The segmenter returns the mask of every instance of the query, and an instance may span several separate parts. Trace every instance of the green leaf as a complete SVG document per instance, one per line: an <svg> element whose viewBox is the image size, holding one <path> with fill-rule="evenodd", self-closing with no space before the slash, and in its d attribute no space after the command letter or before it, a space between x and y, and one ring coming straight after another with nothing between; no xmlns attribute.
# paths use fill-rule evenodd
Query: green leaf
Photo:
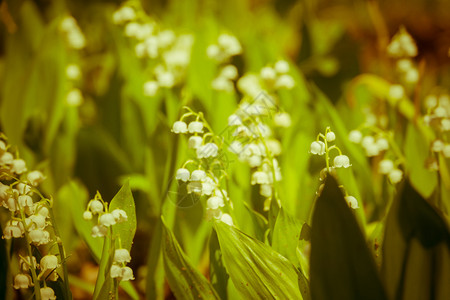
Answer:
<svg viewBox="0 0 450 300"><path fill-rule="evenodd" d="M128 180L122 187L119 191L114 197L110 203L109 211L113 211L115 209L121 209L125 211L128 217L127 221L120 223L114 224L113 229L114 235L119 234L121 241L121 246L126 249L130 251L137 225L135 205L132 193L129 184Z"/></svg>
<svg viewBox="0 0 450 300"><path fill-rule="evenodd" d="M447 225L438 213L427 201L423 199L410 184L407 180L400 199L400 205L401 209L398 210L398 218L401 231L405 240L408 241L413 238L417 238L423 247L430 248L435 246L440 243L446 243L450 249L450 234Z"/></svg>
<svg viewBox="0 0 450 300"><path fill-rule="evenodd" d="M272 240L272 248L288 259L292 263L297 267L299 267L299 262L296 254L298 242L300 238L300 234L302 230L302 226L300 222L296 219L288 214L282 207L278 215L275 225Z"/></svg>
<svg viewBox="0 0 450 300"><path fill-rule="evenodd" d="M385 280L388 293L391 298L404 299L450 299L450 289L448 283L450 279L450 236L448 227L438 212L425 200L419 194L407 180L400 196L394 202L390 210L386 223L386 230L383 245L383 266L382 271Z"/></svg>
<svg viewBox="0 0 450 300"><path fill-rule="evenodd" d="M99 238L95 238L91 236L91 232L93 224L91 221L87 221L83 219L83 213L86 209L87 202L89 198L86 188L80 183L76 181L70 181L59 190L58 193L59 198L70 206L70 210L75 228L79 235L86 243L95 261L99 262L101 257L101 253L103 245L103 239Z"/></svg>
<svg viewBox="0 0 450 300"><path fill-rule="evenodd" d="M408 126L406 134L404 150L411 183L418 192L425 198L429 198L436 188L438 182L437 173L433 171L430 171L425 168L425 162L428 157L429 151L429 145L425 138L415 126L411 122Z"/></svg>
<svg viewBox="0 0 450 300"><path fill-rule="evenodd" d="M111 291L112 279L109 275L109 273L112 263L112 259L114 251L114 245L112 241L110 229L108 229L108 235L104 237L104 241L102 253L100 262L99 269L94 291L93 298L94 300L99 299L108 299Z"/></svg>
<svg viewBox="0 0 450 300"><path fill-rule="evenodd" d="M244 299L302 299L298 285L298 277L296 269L288 260L268 246L261 242L247 235L235 228L220 222L215 224L215 230L217 232L225 266L236 288L240 293Z"/></svg>
<svg viewBox="0 0 450 300"><path fill-rule="evenodd" d="M229 276L223 263L222 253L217 235L214 229L211 234L209 245L210 245L209 249L210 255L210 279L212 284L214 288L217 292L221 300L222 299L228 299L227 287L229 280Z"/></svg>
<svg viewBox="0 0 450 300"><path fill-rule="evenodd" d="M172 291L177 299L220 299L213 287L201 273L197 269L193 267L188 258L184 253L170 229L166 227L163 219L162 218L163 236L162 235L163 241L162 248L164 260L164 265L167 278Z"/></svg>
<svg viewBox="0 0 450 300"><path fill-rule="evenodd" d="M317 200L312 220L310 271L311 293L313 299L386 299L385 294L372 257L367 247L365 239L353 214L347 204L334 177L328 176L322 193Z"/></svg>

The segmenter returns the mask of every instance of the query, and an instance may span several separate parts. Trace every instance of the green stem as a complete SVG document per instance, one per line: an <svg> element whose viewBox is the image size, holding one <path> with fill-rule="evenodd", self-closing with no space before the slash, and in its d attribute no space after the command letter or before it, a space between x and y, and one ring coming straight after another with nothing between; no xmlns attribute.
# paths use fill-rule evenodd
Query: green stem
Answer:
<svg viewBox="0 0 450 300"><path fill-rule="evenodd" d="M26 227L25 217L23 209L19 206L20 215L22 220L21 221L24 227L24 233L26 241L27 250L30 260L31 267L30 269L34 286L34 288L35 300L39 300L41 299L40 288L40 282L37 276L36 271L36 266L33 259L32 260L33 256L32 250L30 245L31 241L28 234ZM16 199L16 204L19 205L18 201Z"/></svg>
<svg viewBox="0 0 450 300"><path fill-rule="evenodd" d="M53 209L52 207L49 207L50 217L55 237L56 237L56 241L58 245L58 249L61 261L61 263L63 271L64 282L65 288L64 292L65 294L65 299L72 299L69 282L68 275L67 265L66 261L65 252L62 241L59 234L59 231L56 224L56 220L54 216Z"/></svg>

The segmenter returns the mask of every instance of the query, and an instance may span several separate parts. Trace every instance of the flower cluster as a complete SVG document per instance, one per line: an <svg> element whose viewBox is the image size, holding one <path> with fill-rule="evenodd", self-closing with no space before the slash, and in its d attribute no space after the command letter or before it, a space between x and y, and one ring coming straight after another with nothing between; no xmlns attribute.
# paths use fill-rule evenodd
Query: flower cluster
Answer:
<svg viewBox="0 0 450 300"><path fill-rule="evenodd" d="M247 164L252 168L251 185L259 185L261 195L266 198L264 205L265 210L269 208L272 198L277 196L274 190L274 185L282 179L281 171L276 157L280 155L282 151L281 143L274 136L277 128L289 127L292 123L288 113L279 111L274 102L274 98L266 94L260 94L260 96L252 99L244 98L241 102L238 108L228 119L228 123L233 139L229 144L228 150L237 155L239 160Z"/></svg>
<svg viewBox="0 0 450 300"><path fill-rule="evenodd" d="M184 134L189 133L188 146L196 152L196 159L186 161L181 168L177 169L175 177L177 181L186 185L187 193L199 196L206 196L206 215L208 219L217 219L230 225L233 225L232 217L226 212L232 209L232 203L229 198L226 189L221 188L221 182L226 176L226 169L220 150L223 143L222 139L214 134L211 128L204 118L202 113L196 113L190 110L173 124L172 131L177 134ZM186 124L183 120L194 117L194 120Z"/></svg>
<svg viewBox="0 0 450 300"><path fill-rule="evenodd" d="M92 220L94 215L98 215L97 224L92 227L91 235L94 237L112 237L112 226L116 224L126 222L128 217L125 211L119 208L115 209L110 212L108 208L108 203L104 202L99 192L97 192L94 199L90 200L87 206L87 210L83 214L83 218L86 220ZM133 270L125 265L131 261L129 250L119 247L119 249L115 249L113 263L110 270L110 274L111 278L115 278L124 281L134 280ZM121 244L120 237L118 237L119 245Z"/></svg>
<svg viewBox="0 0 450 300"><path fill-rule="evenodd" d="M409 84L414 84L418 82L419 78L419 74L418 69L412 58L418 55L418 51L415 42L406 29L402 26L399 30L393 37L390 43L387 48L387 52L389 56L396 60L396 69L399 75L401 81Z"/></svg>
<svg viewBox="0 0 450 300"><path fill-rule="evenodd" d="M382 158L378 164L378 172L388 177L391 183L395 184L400 182L403 177L403 171L398 168L402 160L402 155L395 146L389 147L392 142L392 137L387 133L373 126L366 127L370 131L368 135L363 136L362 132L358 130L353 130L350 132L348 137L351 142L361 145L365 151L368 157L380 156ZM388 157L398 157L394 159Z"/></svg>
<svg viewBox="0 0 450 300"><path fill-rule="evenodd" d="M330 127L327 127L324 135L321 133L317 135L316 141L312 142L310 146L310 153L316 155L320 156L325 155L327 170L329 171L333 168L347 168L351 166L348 156L342 154L341 150L335 145L329 145L334 142L336 138L335 133L331 131ZM335 156L333 160L334 164L331 168L329 163L330 158L329 154L334 148L339 154Z"/></svg>
<svg viewBox="0 0 450 300"><path fill-rule="evenodd" d="M113 23L124 26L124 34L129 38L133 39L135 54L145 62L150 78L144 83L143 90L145 95L151 97L155 96L160 88L171 88L183 82L189 64L192 45L194 41L192 34L176 34L172 29L161 29L161 25L152 20L136 2L131 3L124 5L114 12L113 17Z"/></svg>
<svg viewBox="0 0 450 300"><path fill-rule="evenodd" d="M441 154L446 158L450 158L450 143L448 139L448 133L450 130L450 98L448 94L443 92L428 95L425 99L425 105L426 113L423 118L425 124L433 129L437 137L430 145L430 152L436 154ZM428 169L433 170L438 170L439 168L437 159L431 155L427 162Z"/></svg>
<svg viewBox="0 0 450 300"><path fill-rule="evenodd" d="M113 263L110 269L111 278L116 278L120 280L125 281L134 280L133 270L129 267L125 265L130 262L131 258L130 254L128 250L123 248L120 248L115 250L114 254Z"/></svg>
<svg viewBox="0 0 450 300"><path fill-rule="evenodd" d="M411 36L403 26L398 29L399 30L393 37L387 48L388 55L394 58L409 58L417 56L418 52L415 42Z"/></svg>
<svg viewBox="0 0 450 300"><path fill-rule="evenodd" d="M329 173L334 173L336 168L348 168L351 166L350 161L347 155L342 154L341 150L334 144L336 137L335 133L328 126L324 134L320 133L317 136L316 141L313 141L310 146L310 153L314 155L325 156L326 163L326 167L321 170L319 179L322 183L325 180ZM345 199L350 207L353 209L359 208L358 202L356 198L352 196L349 196L347 192L341 184L340 188L343 189L345 195ZM330 152L334 149L339 152L334 158L333 162L333 166L330 166ZM319 196L324 187L324 184L321 184L317 193L315 193Z"/></svg>
<svg viewBox="0 0 450 300"><path fill-rule="evenodd" d="M208 57L215 60L220 63L224 62L228 60L233 56L238 55L242 53L242 49L241 45L238 40L235 36L229 34L223 33L217 38L217 43L209 45L206 52Z"/></svg>
<svg viewBox="0 0 450 300"><path fill-rule="evenodd" d="M292 89L295 85L295 81L292 76L288 74L290 69L289 63L284 60L279 60L272 66L263 67L258 74L248 73L240 78L237 83L239 89L242 93L255 99L262 91L265 91L271 95L271 97L275 97L274 93L279 90L286 89Z"/></svg>
<svg viewBox="0 0 450 300"><path fill-rule="evenodd" d="M86 41L85 37L83 33L79 27L77 21L71 16L65 16L61 21L59 25L59 29L64 36L69 47L78 50L83 49L86 45Z"/></svg>
<svg viewBox="0 0 450 300"><path fill-rule="evenodd" d="M113 225L127 221L127 215L125 211L121 209L115 209L109 213L108 208L108 203L104 202L99 192L98 191L94 198L95 199L90 200L87 206L87 210L83 214L83 218L86 220L92 220L94 215L98 215L97 224L93 226L91 234L94 237L105 237L108 233L108 228Z"/></svg>
<svg viewBox="0 0 450 300"><path fill-rule="evenodd" d="M11 217L3 227L3 239L21 238L25 238L27 244L36 246L49 245L52 241L52 233L47 229L53 225L50 218L51 200L45 199L41 194L37 188L46 177L38 170L29 171L25 161L19 158L11 152L11 147L7 144L5 135L0 134L0 201L3 207L8 210ZM55 281L59 278L56 269L60 266L58 259L55 255L49 255L43 256L38 264L31 250L31 246L27 246L28 256L20 257L20 273L15 275L13 287L16 289L27 289L30 287L36 287L35 292L41 293L41 299L56 299L54 292L50 287L46 287L46 280ZM44 287L40 288L42 282Z"/></svg>
<svg viewBox="0 0 450 300"><path fill-rule="evenodd" d="M66 77L69 81L71 85L71 87L69 91L66 96L66 102L69 106L73 106L76 107L81 105L82 104L84 100L83 95L81 91L78 87L76 87L77 82L80 80L81 76L81 72L80 67L76 64L69 64L66 68Z"/></svg>

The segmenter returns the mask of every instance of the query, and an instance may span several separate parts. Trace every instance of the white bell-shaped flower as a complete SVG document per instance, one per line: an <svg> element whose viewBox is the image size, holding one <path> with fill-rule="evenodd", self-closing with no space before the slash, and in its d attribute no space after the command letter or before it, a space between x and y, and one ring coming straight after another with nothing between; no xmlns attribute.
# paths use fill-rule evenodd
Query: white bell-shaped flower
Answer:
<svg viewBox="0 0 450 300"><path fill-rule="evenodd" d="M231 126L239 126L243 124L241 119L238 115L234 114L233 114L228 117L228 125Z"/></svg>
<svg viewBox="0 0 450 300"><path fill-rule="evenodd" d="M217 196L213 196L209 198L208 197L207 204L207 208L210 209L217 209L220 207L224 207L224 203L223 198Z"/></svg>
<svg viewBox="0 0 450 300"><path fill-rule="evenodd" d="M43 216L39 214L35 215L31 215L28 219L32 222L33 226L34 224L33 228L42 229L44 229L46 225L46 218Z"/></svg>
<svg viewBox="0 0 450 300"><path fill-rule="evenodd" d="M274 122L275 126L286 128L291 126L292 120L291 122L291 118L289 114L285 112L281 112L274 115Z"/></svg>
<svg viewBox="0 0 450 300"><path fill-rule="evenodd" d="M88 211L84 211L83 215L83 219L86 220L90 220L94 217L93 216L92 212Z"/></svg>
<svg viewBox="0 0 450 300"><path fill-rule="evenodd" d="M111 213L114 218L116 222L116 223L120 223L125 222L128 220L127 214L124 210L120 209L114 209Z"/></svg>
<svg viewBox="0 0 450 300"><path fill-rule="evenodd" d="M334 158L334 166L335 168L339 168L344 167L342 168L347 168L351 166L348 156L344 155L339 155Z"/></svg>
<svg viewBox="0 0 450 300"><path fill-rule="evenodd" d="M284 74L280 76L279 76L274 84L275 88L280 88L291 89L295 86L295 82L291 75Z"/></svg>
<svg viewBox="0 0 450 300"><path fill-rule="evenodd" d="M34 186L36 186L40 184L45 178L45 177L42 172L38 171L39 170L35 170L30 172L27 174L27 179L30 184Z"/></svg>
<svg viewBox="0 0 450 300"><path fill-rule="evenodd" d="M444 148L445 145L443 141L438 139L438 140L433 141L431 148L432 151L435 152L441 152Z"/></svg>
<svg viewBox="0 0 450 300"><path fill-rule="evenodd" d="M96 225L92 227L91 234L92 237L103 237L107 235L108 229L106 226L100 225Z"/></svg>
<svg viewBox="0 0 450 300"><path fill-rule="evenodd" d="M201 194L202 192L202 182L198 181L192 181L187 184L187 192L190 193Z"/></svg>
<svg viewBox="0 0 450 300"><path fill-rule="evenodd" d="M26 274L17 274L14 278L14 283L13 287L16 289L25 289L34 286L31 279L30 275Z"/></svg>
<svg viewBox="0 0 450 300"><path fill-rule="evenodd" d="M191 175L191 180L194 181L202 181L206 178L206 174L205 171L201 170L194 170Z"/></svg>
<svg viewBox="0 0 450 300"><path fill-rule="evenodd" d="M127 249L123 249L116 249L115 251L114 258L114 262L117 263L127 263L131 261L131 257L129 252Z"/></svg>
<svg viewBox="0 0 450 300"><path fill-rule="evenodd" d="M257 171L252 174L251 183L252 185L259 184L270 184L270 181L269 174L265 172L261 171Z"/></svg>
<svg viewBox="0 0 450 300"><path fill-rule="evenodd" d="M289 63L287 61L283 60L280 60L276 62L274 66L276 72L281 73L287 73L289 70Z"/></svg>
<svg viewBox="0 0 450 300"><path fill-rule="evenodd" d="M27 171L27 169L25 161L22 159L14 159L12 163L10 171L13 173L19 174L19 175Z"/></svg>
<svg viewBox="0 0 450 300"><path fill-rule="evenodd" d="M122 274L122 268L119 266L115 264L113 264L110 269L110 274L111 278L121 278Z"/></svg>
<svg viewBox="0 0 450 300"><path fill-rule="evenodd" d="M350 208L355 209L359 208L358 202L356 198L352 196L346 196L345 199L347 202Z"/></svg>
<svg viewBox="0 0 450 300"><path fill-rule="evenodd" d="M401 181L403 177L403 173L402 171L398 169L395 169L390 172L389 172L388 176L391 182L391 183L395 184L400 182Z"/></svg>
<svg viewBox="0 0 450 300"><path fill-rule="evenodd" d="M203 122L197 121L192 121L194 122L190 122L188 126L188 131L191 133L202 133L203 131Z"/></svg>
<svg viewBox="0 0 450 300"><path fill-rule="evenodd" d="M200 147L201 146L203 142L203 138L200 136L191 136L188 140L188 147L192 149L196 149Z"/></svg>
<svg viewBox="0 0 450 300"><path fill-rule="evenodd" d="M186 122L181 121L175 121L172 128L172 132L176 133L177 134L182 133L186 133L188 131Z"/></svg>
<svg viewBox="0 0 450 300"><path fill-rule="evenodd" d="M311 143L310 149L310 153L313 154L317 155L321 155L325 154L325 143L324 143L321 141L315 141Z"/></svg>
<svg viewBox="0 0 450 300"><path fill-rule="evenodd" d="M392 160L388 159L383 159L383 160L379 162L378 169L379 173L382 174L389 174L394 168L394 163Z"/></svg>
<svg viewBox="0 0 450 300"><path fill-rule="evenodd" d="M101 215L98 220L100 226L101 225L108 227L116 224L116 221L114 217L111 213L105 213Z"/></svg>
<svg viewBox="0 0 450 300"><path fill-rule="evenodd" d="M270 81L274 80L276 77L276 72L273 68L269 67L263 67L260 72L260 74L261 78L265 80Z"/></svg>
<svg viewBox="0 0 450 300"><path fill-rule="evenodd" d="M35 230L31 230L28 235L32 242L34 244L38 246L40 245L47 244L50 242L50 234L48 231L41 229L33 229Z"/></svg>
<svg viewBox="0 0 450 300"><path fill-rule="evenodd" d="M351 142L356 143L360 143L362 139L362 133L358 130L351 130L348 137Z"/></svg>
<svg viewBox="0 0 450 300"><path fill-rule="evenodd" d="M150 97L155 96L159 88L158 82L151 80L146 82L145 82L143 87L144 95Z"/></svg>
<svg viewBox="0 0 450 300"><path fill-rule="evenodd" d="M42 272L45 272L47 270L53 270L59 267L58 260L56 256L54 255L47 255L43 257L42 258L40 262L40 268Z"/></svg>
<svg viewBox="0 0 450 300"><path fill-rule="evenodd" d="M56 300L56 296L53 289L49 287L43 287L40 289L41 299L42 300Z"/></svg>
<svg viewBox="0 0 450 300"><path fill-rule="evenodd" d="M220 217L220 221L230 226L233 226L233 221L232 217L228 214L224 213L226 214L224 214Z"/></svg>
<svg viewBox="0 0 450 300"><path fill-rule="evenodd" d="M206 144L201 146L197 148L196 152L197 154L197 158L201 159L202 158L216 157L218 154L218 146L214 143L208 143Z"/></svg>
<svg viewBox="0 0 450 300"><path fill-rule="evenodd" d="M104 208L102 202L98 200L95 199L90 202L89 207L92 213L94 214L98 214L102 212Z"/></svg>
<svg viewBox="0 0 450 300"><path fill-rule="evenodd" d="M335 133L331 131L326 133L326 138L327 142L332 142L334 141L336 137L335 138Z"/></svg>
<svg viewBox="0 0 450 300"><path fill-rule="evenodd" d="M190 179L190 173L188 169L184 168L181 168L176 171L176 179L181 181L186 182Z"/></svg>
<svg viewBox="0 0 450 300"><path fill-rule="evenodd" d="M25 231L24 228L23 223L19 221L15 220L10 220L8 221L7 221L6 225L3 230L3 238L7 239L16 238L22 237Z"/></svg>
<svg viewBox="0 0 450 300"><path fill-rule="evenodd" d="M121 280L124 281L134 280L135 279L133 273L132 269L129 267L126 266L121 269L122 276Z"/></svg>

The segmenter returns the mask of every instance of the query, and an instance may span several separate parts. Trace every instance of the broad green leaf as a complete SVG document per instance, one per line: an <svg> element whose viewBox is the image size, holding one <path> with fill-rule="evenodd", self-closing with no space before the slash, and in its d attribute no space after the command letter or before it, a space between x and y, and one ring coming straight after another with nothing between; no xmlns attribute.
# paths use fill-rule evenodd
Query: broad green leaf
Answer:
<svg viewBox="0 0 450 300"><path fill-rule="evenodd" d="M300 234L302 230L302 226L300 221L291 216L281 207L275 224L274 231L272 237L272 248L288 259L288 260L298 268L299 267L299 263L296 252L298 243L300 239Z"/></svg>
<svg viewBox="0 0 450 300"><path fill-rule="evenodd" d="M224 265L223 260L222 253L217 235L214 229L211 233L209 244L210 260L210 279L213 286L216 291L221 299L228 299L228 295L227 288L229 280L229 276Z"/></svg>
<svg viewBox="0 0 450 300"><path fill-rule="evenodd" d="M414 124L410 123L407 128L404 150L410 180L415 189L425 198L429 198L436 188L438 182L437 173L434 171L427 170L425 166L425 162L429 154L429 145L427 141Z"/></svg>
<svg viewBox="0 0 450 300"><path fill-rule="evenodd" d="M392 205L387 219L385 237L383 245L383 273L388 293L391 298L404 299L450 299L450 289L448 283L450 279L450 236L448 226L430 204L421 197L407 181L400 195Z"/></svg>
<svg viewBox="0 0 450 300"><path fill-rule="evenodd" d="M119 234L121 241L122 248L130 250L132 244L136 229L136 213L134 200L131 191L128 180L122 187L119 191L110 202L109 210L112 211L115 209L121 209L125 211L128 217L127 221L120 223L114 224L113 229L114 235Z"/></svg>
<svg viewBox="0 0 450 300"><path fill-rule="evenodd" d="M347 204L334 177L328 176L325 182L325 186L316 203L312 219L311 246L310 271L311 294L313 299L378 299L387 299L376 269L374 261L368 248L364 237L353 214Z"/></svg>
<svg viewBox="0 0 450 300"><path fill-rule="evenodd" d="M425 200L418 193L407 181L403 190L400 200L400 208L398 211L398 218L401 231L406 242L413 238L417 238L423 247L430 248L435 246L440 243L447 244L450 250L450 234L448 226L443 220L436 210Z"/></svg>
<svg viewBox="0 0 450 300"><path fill-rule="evenodd" d="M215 229L217 233L224 261L225 266L236 288L240 293L244 299L302 299L298 285L298 276L294 265L281 255L265 244L245 234L239 230L221 222L215 223Z"/></svg>
<svg viewBox="0 0 450 300"><path fill-rule="evenodd" d="M164 260L164 265L167 278L172 291L177 299L220 299L213 287L201 273L194 267L193 267L188 258L184 253L172 232L166 226L162 220L163 233L162 237L163 239L162 248Z"/></svg>
<svg viewBox="0 0 450 300"><path fill-rule="evenodd" d="M78 234L86 243L95 261L99 262L101 257L101 253L103 246L103 239L99 238L95 238L91 236L91 232L93 224L91 221L87 221L83 219L83 213L86 209L87 202L89 198L86 188L80 183L76 181L71 181L64 186L57 192L63 202L70 206L71 216L73 220L73 223Z"/></svg>

